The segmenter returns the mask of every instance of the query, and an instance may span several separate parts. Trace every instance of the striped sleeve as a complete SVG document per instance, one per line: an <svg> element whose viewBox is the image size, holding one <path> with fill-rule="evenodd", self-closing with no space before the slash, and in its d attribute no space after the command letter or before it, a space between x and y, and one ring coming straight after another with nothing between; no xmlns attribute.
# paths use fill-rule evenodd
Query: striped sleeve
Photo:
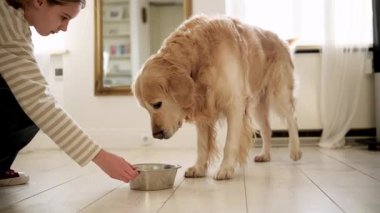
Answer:
<svg viewBox="0 0 380 213"><path fill-rule="evenodd" d="M47 135L67 154L80 165L84 166L94 158L101 149L99 145L95 144L89 136L83 132L77 123L59 106L54 98L49 92L47 84L39 69L33 54L33 46L32 48L30 37L20 35L22 31L26 31L20 25L24 23L17 23L11 15L5 16L0 3L0 20L2 26L10 26L4 23L8 22L13 25L7 29L10 32L5 32L3 27L0 34L0 73L7 83L22 108L25 112L43 132Z"/></svg>

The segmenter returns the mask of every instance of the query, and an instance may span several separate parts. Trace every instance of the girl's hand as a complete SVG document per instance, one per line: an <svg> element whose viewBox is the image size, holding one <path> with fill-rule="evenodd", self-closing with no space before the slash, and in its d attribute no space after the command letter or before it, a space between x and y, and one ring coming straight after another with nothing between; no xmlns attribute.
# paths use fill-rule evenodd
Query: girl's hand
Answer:
<svg viewBox="0 0 380 213"><path fill-rule="evenodd" d="M102 149L95 157L92 161L99 166L103 171L111 177L115 179L123 181L127 183L131 180L132 180L139 174L137 170L129 163L123 158L114 154L108 152Z"/></svg>

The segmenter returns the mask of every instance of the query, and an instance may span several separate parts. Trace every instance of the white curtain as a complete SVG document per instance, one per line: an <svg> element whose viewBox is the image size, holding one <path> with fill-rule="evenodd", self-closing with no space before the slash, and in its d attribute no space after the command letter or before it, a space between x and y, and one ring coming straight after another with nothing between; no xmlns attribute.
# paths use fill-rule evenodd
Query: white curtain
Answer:
<svg viewBox="0 0 380 213"><path fill-rule="evenodd" d="M226 14L233 17L237 17L243 20L245 20L245 5L246 7L245 1L247 0L225 0L225 2Z"/></svg>
<svg viewBox="0 0 380 213"><path fill-rule="evenodd" d="M345 134L349 131L354 114L357 107L359 98L361 85L365 71L365 64L368 53L368 48L372 42L372 17L371 0L326 0L325 3L326 8L325 35L324 45L322 47L322 67L321 90L321 119L323 131L319 146L326 148L339 148L345 145Z"/></svg>

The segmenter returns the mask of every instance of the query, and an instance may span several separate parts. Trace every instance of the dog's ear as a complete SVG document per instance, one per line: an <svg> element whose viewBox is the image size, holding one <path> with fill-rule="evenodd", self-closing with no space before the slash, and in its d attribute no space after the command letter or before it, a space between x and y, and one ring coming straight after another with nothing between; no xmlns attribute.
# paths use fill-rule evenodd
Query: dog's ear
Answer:
<svg viewBox="0 0 380 213"><path fill-rule="evenodd" d="M184 72L180 72L176 73L172 73L169 78L168 81L168 92L174 99L182 108L190 108L193 106L194 100L194 91L195 93L194 83L193 79L187 74Z"/></svg>
<svg viewBox="0 0 380 213"><path fill-rule="evenodd" d="M140 76L137 76L137 77L133 82L131 86L131 91L132 93L138 101L141 107L142 105L143 107L143 103L141 99L142 95L141 97L141 89L137 86L141 85L137 82L140 80Z"/></svg>

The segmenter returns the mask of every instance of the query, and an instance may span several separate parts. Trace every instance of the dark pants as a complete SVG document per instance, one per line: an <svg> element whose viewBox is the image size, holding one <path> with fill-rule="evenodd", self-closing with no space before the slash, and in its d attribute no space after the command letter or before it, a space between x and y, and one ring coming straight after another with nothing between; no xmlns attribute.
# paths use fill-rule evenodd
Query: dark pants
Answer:
<svg viewBox="0 0 380 213"><path fill-rule="evenodd" d="M2 76L0 74L0 171L6 170L10 168L16 157L18 152L30 142L39 130L39 129L34 123L24 112L16 100Z"/></svg>

